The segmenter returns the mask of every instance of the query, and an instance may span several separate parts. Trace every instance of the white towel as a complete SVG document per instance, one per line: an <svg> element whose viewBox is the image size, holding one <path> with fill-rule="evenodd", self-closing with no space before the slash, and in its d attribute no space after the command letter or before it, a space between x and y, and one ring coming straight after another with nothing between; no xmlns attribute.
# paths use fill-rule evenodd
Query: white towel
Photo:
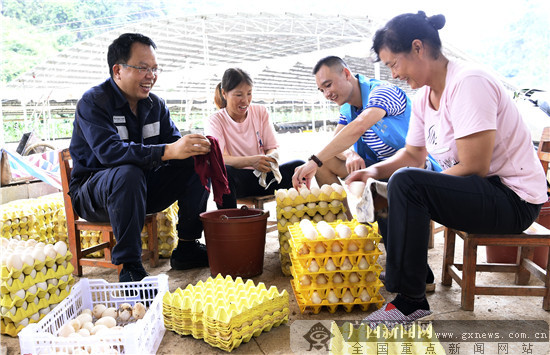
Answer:
<svg viewBox="0 0 550 355"><path fill-rule="evenodd" d="M275 159L275 162L270 162L271 170L274 174L274 178L268 183L266 183L267 172L262 172L256 169L253 172L256 177L259 177L259 184L266 189L274 182L276 181L280 183L282 179L282 176L279 170L279 156L277 151L267 155L267 156Z"/></svg>
<svg viewBox="0 0 550 355"><path fill-rule="evenodd" d="M357 218L359 222L367 222L371 223L375 221L376 218L380 211L380 207L376 202L380 202L380 197L387 199L387 182L383 182L370 178L367 181L367 182L361 198L357 204Z"/></svg>

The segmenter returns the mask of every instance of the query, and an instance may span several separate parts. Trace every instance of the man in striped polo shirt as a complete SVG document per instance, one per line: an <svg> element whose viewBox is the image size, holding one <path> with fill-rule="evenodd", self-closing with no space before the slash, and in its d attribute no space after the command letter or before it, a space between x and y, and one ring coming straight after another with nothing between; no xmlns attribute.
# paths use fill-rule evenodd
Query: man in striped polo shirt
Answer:
<svg viewBox="0 0 550 355"><path fill-rule="evenodd" d="M296 189L302 184L310 185L314 175L318 185L338 183L352 172L386 159L405 146L405 138L408 130L411 102L402 89L383 81L367 78L360 74L353 75L346 63L340 57L330 56L322 59L315 65L313 72L319 89L327 99L341 105L339 121L333 138L319 153L312 155L307 163L297 168L293 177L293 184ZM346 201L344 201L349 220L352 216Z"/></svg>

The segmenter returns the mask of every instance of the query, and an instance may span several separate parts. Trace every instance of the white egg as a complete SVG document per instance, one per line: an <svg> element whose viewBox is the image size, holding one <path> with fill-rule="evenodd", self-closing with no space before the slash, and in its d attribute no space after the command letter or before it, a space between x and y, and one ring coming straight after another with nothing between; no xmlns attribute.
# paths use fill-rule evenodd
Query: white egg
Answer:
<svg viewBox="0 0 550 355"><path fill-rule="evenodd" d="M334 242L331 247L332 252L337 253L341 252L343 249L342 250L342 245L338 242Z"/></svg>
<svg viewBox="0 0 550 355"><path fill-rule="evenodd" d="M373 251L375 249L375 245L374 242L368 240L365 242L364 251L368 252L371 251Z"/></svg>
<svg viewBox="0 0 550 355"><path fill-rule="evenodd" d="M35 261L31 254L27 253L23 253L22 256L21 261L22 259L23 264L25 264L29 266L34 266L34 263Z"/></svg>
<svg viewBox="0 0 550 355"><path fill-rule="evenodd" d="M299 204L295 206L296 210L299 211L303 210L305 207L305 205L303 204Z"/></svg>
<svg viewBox="0 0 550 355"><path fill-rule="evenodd" d="M28 303L27 301L23 301L23 302L20 307L21 308L26 311L28 307Z"/></svg>
<svg viewBox="0 0 550 355"><path fill-rule="evenodd" d="M326 251L326 249L323 243L320 242L315 245L315 253L320 254L325 253Z"/></svg>
<svg viewBox="0 0 550 355"><path fill-rule="evenodd" d="M336 219L336 215L330 211L329 211L325 214L324 219L327 222L334 222Z"/></svg>
<svg viewBox="0 0 550 355"><path fill-rule="evenodd" d="M60 277L60 280L64 282L67 282L69 278L69 275L64 275Z"/></svg>
<svg viewBox="0 0 550 355"><path fill-rule="evenodd" d="M353 272L349 274L349 282L351 283L355 283L359 282L360 279L359 278L358 274L355 272Z"/></svg>
<svg viewBox="0 0 550 355"><path fill-rule="evenodd" d="M330 290L327 296L327 301L332 304L337 303L341 300L335 295L335 294L333 290Z"/></svg>
<svg viewBox="0 0 550 355"><path fill-rule="evenodd" d="M373 272L367 272L365 280L367 281L365 282L372 282L376 281L377 277L377 275Z"/></svg>
<svg viewBox="0 0 550 355"><path fill-rule="evenodd" d="M354 252L358 250L359 249L357 245L352 241L350 241L348 245L348 248L347 248L349 252Z"/></svg>
<svg viewBox="0 0 550 355"><path fill-rule="evenodd" d="M314 202L308 202L310 203L306 203L308 204L306 205L308 209L315 209L317 206L318 205Z"/></svg>
<svg viewBox="0 0 550 355"><path fill-rule="evenodd" d="M365 190L366 183L362 181L353 181L348 184L348 188L351 194L357 198L361 198L364 190Z"/></svg>
<svg viewBox="0 0 550 355"><path fill-rule="evenodd" d="M54 248L59 255L64 256L67 254L67 247L66 243L62 241L57 241L59 242L55 243Z"/></svg>
<svg viewBox="0 0 550 355"><path fill-rule="evenodd" d="M335 229L337 233L340 238L350 238L352 234L352 232L350 228L347 225L343 224L338 224Z"/></svg>
<svg viewBox="0 0 550 355"><path fill-rule="evenodd" d="M40 319L40 315L37 311L37 313L35 313L32 315L31 315L30 319L36 322Z"/></svg>
<svg viewBox="0 0 550 355"><path fill-rule="evenodd" d="M286 206L282 209L284 210L282 211L289 212L294 208L291 206Z"/></svg>
<svg viewBox="0 0 550 355"><path fill-rule="evenodd" d="M310 192L310 191L305 185L299 189L299 193L301 197L305 199L309 196Z"/></svg>
<svg viewBox="0 0 550 355"><path fill-rule="evenodd" d="M355 234L359 237L367 237L368 235L368 228L364 225L362 224L358 224L354 229Z"/></svg>
<svg viewBox="0 0 550 355"><path fill-rule="evenodd" d="M318 272L320 268L316 260L312 260L308 268L309 271L312 272Z"/></svg>
<svg viewBox="0 0 550 355"><path fill-rule="evenodd" d="M368 269L369 265L369 264L365 258L366 257L362 256L358 264L359 269L365 270L363 269Z"/></svg>
<svg viewBox="0 0 550 355"><path fill-rule="evenodd" d="M45 281L50 285L57 286L59 282L59 280L55 278L51 278Z"/></svg>
<svg viewBox="0 0 550 355"><path fill-rule="evenodd" d="M25 290L21 289L15 292L10 292L10 296L12 300L15 300L16 297L23 299L25 298Z"/></svg>
<svg viewBox="0 0 550 355"><path fill-rule="evenodd" d="M319 188L320 187L314 186L310 188L310 192L316 197L320 197L319 196L321 193L321 189Z"/></svg>
<svg viewBox="0 0 550 355"><path fill-rule="evenodd" d="M302 275L299 280L300 284L304 286L309 286L311 283L311 278L307 275Z"/></svg>
<svg viewBox="0 0 550 355"><path fill-rule="evenodd" d="M322 300L317 291L315 291L312 293L311 300L313 304L319 304L323 301Z"/></svg>
<svg viewBox="0 0 550 355"><path fill-rule="evenodd" d="M47 290L48 286L47 282L40 282L36 283L36 285L39 289L46 290Z"/></svg>
<svg viewBox="0 0 550 355"><path fill-rule="evenodd" d="M294 188L290 188L289 190L288 188L288 194L287 192L288 197L292 200L295 200L299 195L298 191Z"/></svg>
<svg viewBox="0 0 550 355"><path fill-rule="evenodd" d="M328 208L328 202L324 201L321 201L318 203L318 207L322 209L327 208Z"/></svg>
<svg viewBox="0 0 550 355"><path fill-rule="evenodd" d="M337 268L335 264L331 258L328 258L327 262L325 266L325 269L328 271L335 271Z"/></svg>
<svg viewBox="0 0 550 355"><path fill-rule="evenodd" d="M29 323L29 318L23 318L18 324L17 326L23 325L21 326L26 327Z"/></svg>
<svg viewBox="0 0 550 355"><path fill-rule="evenodd" d="M371 300L371 298L367 290L365 289L363 289L359 296L362 302L367 302Z"/></svg>
<svg viewBox="0 0 550 355"><path fill-rule="evenodd" d="M61 337L69 337L70 335L71 334L75 332L75 329L69 324L64 324L59 330L58 335Z"/></svg>
<svg viewBox="0 0 550 355"><path fill-rule="evenodd" d="M45 314L44 315L49 313L50 309L50 307L49 306L45 306L45 307L39 310L40 315L41 314Z"/></svg>
<svg viewBox="0 0 550 355"><path fill-rule="evenodd" d="M337 199L333 200L328 204L332 207L338 207L342 205L342 202L339 200L335 200Z"/></svg>
<svg viewBox="0 0 550 355"><path fill-rule="evenodd" d="M104 312L107 307L103 304L96 304L93 308L92 313L93 317L97 318L101 318L102 313Z"/></svg>
<svg viewBox="0 0 550 355"><path fill-rule="evenodd" d="M289 220L289 223L293 224L299 222L300 220L300 218L296 215L292 215Z"/></svg>
<svg viewBox="0 0 550 355"><path fill-rule="evenodd" d="M328 224L327 222L323 221L319 221L317 224L317 229L322 236L327 239L334 239L336 235L333 227Z"/></svg>
<svg viewBox="0 0 550 355"><path fill-rule="evenodd" d="M32 269L29 275L30 275L31 278L34 279L36 278L37 272L35 269Z"/></svg>
<svg viewBox="0 0 550 355"><path fill-rule="evenodd" d="M352 265L348 257L345 257L344 261L343 262L341 267L339 268L342 270L351 270L353 266Z"/></svg>
<svg viewBox="0 0 550 355"><path fill-rule="evenodd" d="M337 284L342 283L344 282L343 277L341 273L336 273L335 275L334 273L333 279L333 283Z"/></svg>
<svg viewBox="0 0 550 355"><path fill-rule="evenodd" d="M116 318L118 315L117 309L114 307L109 307L105 309L101 315L101 318L105 317L109 317Z"/></svg>
<svg viewBox="0 0 550 355"><path fill-rule="evenodd" d="M338 213L338 215L336 217L337 220L346 221L348 220L347 215L345 213L341 212L342 213Z"/></svg>
<svg viewBox="0 0 550 355"><path fill-rule="evenodd" d="M333 189L331 186L331 185L326 184L321 186L321 192L327 196L330 196L334 190Z"/></svg>
<svg viewBox="0 0 550 355"><path fill-rule="evenodd" d="M327 279L325 275L321 274L319 275L317 275L316 279L316 283L319 285L323 285L327 283Z"/></svg>
<svg viewBox="0 0 550 355"><path fill-rule="evenodd" d="M354 298L350 291L351 290L347 290L342 297L342 301L345 303L352 303L354 302Z"/></svg>
<svg viewBox="0 0 550 355"><path fill-rule="evenodd" d="M57 255L57 252L52 244L47 244L44 248L44 252L46 255L46 257L51 257L49 258L55 259Z"/></svg>
<svg viewBox="0 0 550 355"><path fill-rule="evenodd" d="M25 278L25 274L23 273L21 273L18 278L18 280L22 283L24 283Z"/></svg>
<svg viewBox="0 0 550 355"><path fill-rule="evenodd" d="M283 200L287 197L287 191L284 189L279 189L281 190L277 190L275 193L277 199L282 201Z"/></svg>
<svg viewBox="0 0 550 355"><path fill-rule="evenodd" d="M340 195L342 195L344 190L344 189L341 184L335 183L334 183L330 185L334 191L335 192Z"/></svg>
<svg viewBox="0 0 550 355"><path fill-rule="evenodd" d="M31 285L27 290L27 291L29 294L33 294L33 295L37 293L37 288L36 283L35 285Z"/></svg>
<svg viewBox="0 0 550 355"><path fill-rule="evenodd" d="M305 244L303 244L298 250L298 254L302 255L306 255L310 253L308 246Z"/></svg>
<svg viewBox="0 0 550 355"><path fill-rule="evenodd" d="M20 254L14 253L13 253L8 256L6 263L9 271L14 270L21 270L23 266L23 262L22 262Z"/></svg>
<svg viewBox="0 0 550 355"><path fill-rule="evenodd" d="M95 326L103 325L107 327L107 328L111 328L115 326L116 326L116 320L114 317L110 316L102 316L100 319L95 322Z"/></svg>
<svg viewBox="0 0 550 355"><path fill-rule="evenodd" d="M323 220L323 216L320 214L318 213L314 215L312 219L315 222L319 222Z"/></svg>

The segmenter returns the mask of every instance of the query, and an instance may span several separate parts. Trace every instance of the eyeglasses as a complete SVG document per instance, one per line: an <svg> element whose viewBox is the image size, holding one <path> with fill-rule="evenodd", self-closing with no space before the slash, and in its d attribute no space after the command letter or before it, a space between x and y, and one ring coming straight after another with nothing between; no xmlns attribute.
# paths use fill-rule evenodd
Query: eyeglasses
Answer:
<svg viewBox="0 0 550 355"><path fill-rule="evenodd" d="M121 63L119 64L125 67L128 67L136 69L141 74L145 74L150 72L152 74L156 76L162 72L162 69L157 67L153 68L141 67L130 65L123 63Z"/></svg>

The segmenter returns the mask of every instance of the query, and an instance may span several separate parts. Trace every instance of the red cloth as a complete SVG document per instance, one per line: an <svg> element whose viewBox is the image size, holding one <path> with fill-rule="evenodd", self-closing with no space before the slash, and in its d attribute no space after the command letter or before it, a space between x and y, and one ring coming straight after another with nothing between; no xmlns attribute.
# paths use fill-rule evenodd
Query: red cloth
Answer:
<svg viewBox="0 0 550 355"><path fill-rule="evenodd" d="M208 181L211 180L214 196L214 201L219 205L221 205L223 200L222 196L231 192L228 185L227 173L222 153L220 149L219 144L216 138L212 136L205 136L211 142L211 149L209 153L204 155L198 155L194 156L194 167L196 172L199 176L201 182L206 189L210 192Z"/></svg>

